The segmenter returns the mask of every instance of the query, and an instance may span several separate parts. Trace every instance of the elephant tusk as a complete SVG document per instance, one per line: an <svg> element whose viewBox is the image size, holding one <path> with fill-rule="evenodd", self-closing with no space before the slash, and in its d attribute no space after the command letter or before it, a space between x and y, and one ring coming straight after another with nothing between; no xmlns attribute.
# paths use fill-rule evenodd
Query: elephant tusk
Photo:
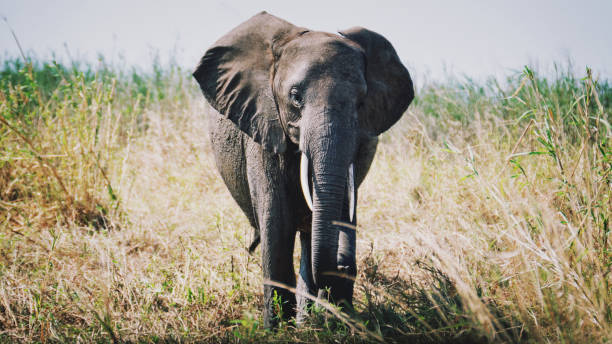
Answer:
<svg viewBox="0 0 612 344"><path fill-rule="evenodd" d="M351 223L353 222L356 208L356 194L355 183L354 168L354 164L351 163L348 170L348 187L349 207L350 219Z"/></svg>
<svg viewBox="0 0 612 344"><path fill-rule="evenodd" d="M306 154L302 153L301 157L300 170L300 178L302 191L307 204L311 212L313 208L312 204L313 204L308 180L309 176L309 163Z"/></svg>

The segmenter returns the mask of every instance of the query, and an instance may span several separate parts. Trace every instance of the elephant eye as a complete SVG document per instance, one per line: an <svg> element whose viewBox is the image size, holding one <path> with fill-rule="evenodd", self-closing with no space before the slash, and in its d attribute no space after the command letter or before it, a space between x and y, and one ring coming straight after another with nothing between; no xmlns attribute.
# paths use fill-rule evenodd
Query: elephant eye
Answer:
<svg viewBox="0 0 612 344"><path fill-rule="evenodd" d="M301 108L303 105L303 101L299 93L298 89L294 88L293 87L290 91L289 97L294 107L295 106L297 108Z"/></svg>

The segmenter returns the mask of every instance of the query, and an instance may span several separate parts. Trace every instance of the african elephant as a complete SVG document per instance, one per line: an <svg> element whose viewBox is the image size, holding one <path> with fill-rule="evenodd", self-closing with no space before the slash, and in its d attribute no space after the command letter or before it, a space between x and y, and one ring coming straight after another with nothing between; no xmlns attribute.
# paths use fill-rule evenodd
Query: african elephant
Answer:
<svg viewBox="0 0 612 344"><path fill-rule="evenodd" d="M275 326L279 309L288 318L298 313L298 322L303 318L308 303L305 294L328 298L335 303L351 308L356 265L356 228L341 223L356 224L357 189L368 171L377 147L377 136L392 126L402 115L414 97L412 81L392 46L383 36L358 26L336 34L314 31L299 27L262 11L223 36L206 51L193 74L208 102L218 115L209 116L209 131L217 167L230 192L255 229L255 239L248 250L252 252L261 241L263 280L277 282L264 284L264 323L267 328ZM296 281L292 258L296 233L300 231L301 253L300 270L295 294L281 286L295 287ZM280 296L281 306L274 304L275 295Z"/></svg>

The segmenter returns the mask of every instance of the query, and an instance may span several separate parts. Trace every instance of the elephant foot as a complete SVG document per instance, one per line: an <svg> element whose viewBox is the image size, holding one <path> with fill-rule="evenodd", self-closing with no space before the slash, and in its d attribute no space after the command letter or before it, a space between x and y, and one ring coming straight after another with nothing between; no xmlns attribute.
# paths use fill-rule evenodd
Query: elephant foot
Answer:
<svg viewBox="0 0 612 344"><path fill-rule="evenodd" d="M309 312L311 307L313 303L312 301L307 299L308 298L298 298L297 302L296 319L295 317L296 325L299 327L303 326L306 322L309 316Z"/></svg>
<svg viewBox="0 0 612 344"><path fill-rule="evenodd" d="M310 294L305 282L300 278L298 281L296 300L297 300L296 309L296 324L298 327L303 326L306 322L310 314L309 314L314 303L312 299L308 297Z"/></svg>
<svg viewBox="0 0 612 344"><path fill-rule="evenodd" d="M264 301L266 305L264 311L264 327L270 329L278 327L279 323L282 321L288 321L296 316L296 299L294 294L285 289L266 286L264 291L265 295Z"/></svg>

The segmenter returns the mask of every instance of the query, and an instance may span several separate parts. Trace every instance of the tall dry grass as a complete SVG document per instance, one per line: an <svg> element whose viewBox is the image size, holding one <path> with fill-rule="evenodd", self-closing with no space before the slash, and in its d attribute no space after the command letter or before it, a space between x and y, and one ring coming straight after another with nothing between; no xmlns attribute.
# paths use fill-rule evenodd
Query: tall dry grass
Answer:
<svg viewBox="0 0 612 344"><path fill-rule="evenodd" d="M597 82L589 70L582 80L563 70L550 77L539 77L529 68L508 80L506 85L455 80L423 87L400 123L383 136L372 168L359 192L358 269L355 300L356 313L341 319L316 306L309 325L298 329L291 323L282 323L276 332L261 329L261 271L258 254L248 255L251 229L225 188L214 167L204 119L210 114L187 73L174 66L155 66L150 73L99 66L71 66L5 61L0 87L0 340L38 342L89 341L318 342L610 342L611 309L609 228L610 204L610 114L612 91L606 81Z"/></svg>

